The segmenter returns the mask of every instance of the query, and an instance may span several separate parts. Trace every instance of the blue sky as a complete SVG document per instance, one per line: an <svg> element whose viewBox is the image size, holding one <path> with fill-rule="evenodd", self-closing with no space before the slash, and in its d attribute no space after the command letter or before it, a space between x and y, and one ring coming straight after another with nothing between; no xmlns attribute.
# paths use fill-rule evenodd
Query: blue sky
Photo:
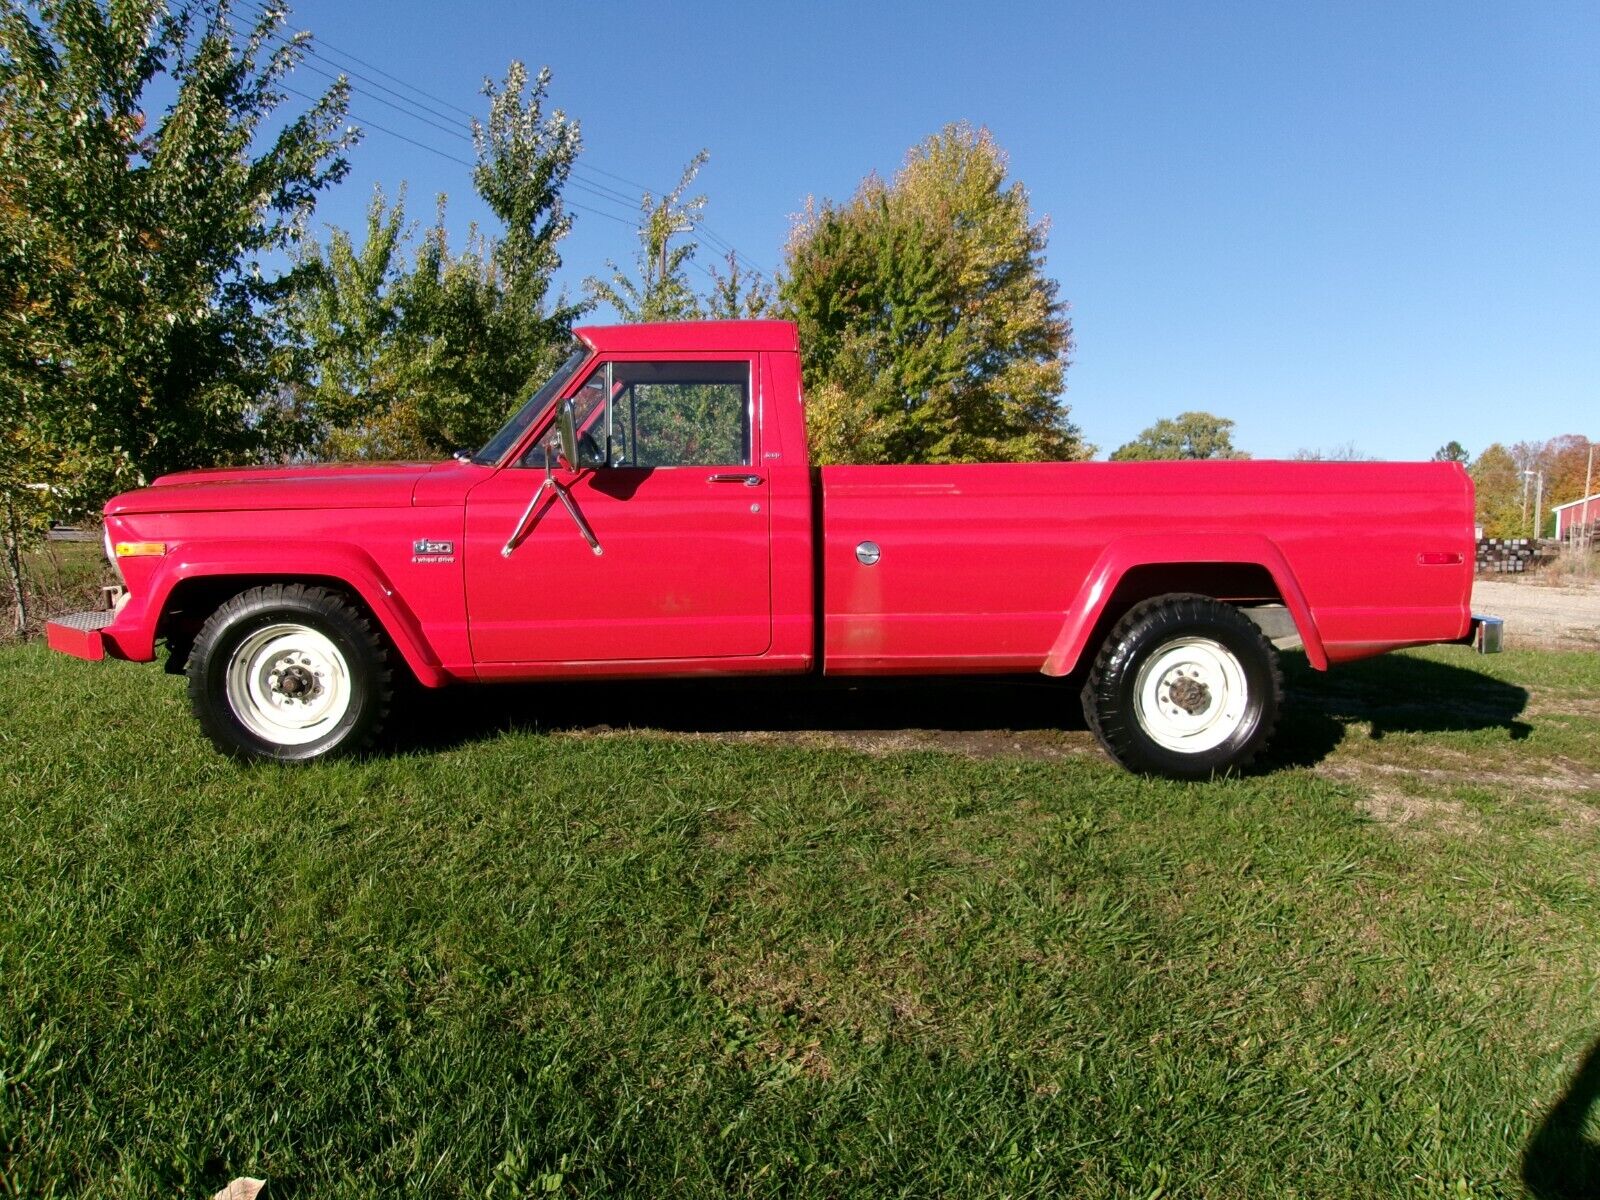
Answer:
<svg viewBox="0 0 1600 1200"><path fill-rule="evenodd" d="M436 5L415 0L302 0L291 20L323 39L318 70L340 62L403 92L350 57L354 55L454 105L481 112L480 83L516 57L554 70L553 101L583 123L585 181L634 193L611 174L664 189L700 147L712 152L701 178L710 228L762 267L777 267L790 218L811 195L845 198L869 170L891 175L911 144L955 119L990 127L1052 231L1047 267L1071 305L1077 342L1066 398L1086 436L1107 452L1159 417L1199 408L1237 420L1236 443L1261 457L1348 444L1382 458L1421 458L1452 437L1470 448L1573 432L1600 436L1600 6L1592 3L1467 3L648 4L625 3ZM373 185L408 183L411 212L428 219L436 191L449 192L454 231L481 217L466 167L377 130L378 124L456 157L471 158L470 145L381 103L394 97L356 78L352 112L369 132L352 154L352 177L320 207L317 222L358 227ZM631 265L632 232L619 221L579 211L562 276L572 290L610 256ZM575 189L570 200L627 217L627 206ZM293 86L318 91L327 81L307 71Z"/></svg>

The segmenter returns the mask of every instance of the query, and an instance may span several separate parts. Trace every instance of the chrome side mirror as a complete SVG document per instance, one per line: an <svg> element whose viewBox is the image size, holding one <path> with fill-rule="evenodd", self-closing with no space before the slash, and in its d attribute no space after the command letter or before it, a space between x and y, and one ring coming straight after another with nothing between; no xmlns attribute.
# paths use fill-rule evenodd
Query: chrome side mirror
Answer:
<svg viewBox="0 0 1600 1200"><path fill-rule="evenodd" d="M557 427L559 447L558 454L565 467L570 470L577 470L579 465L577 437L573 402L569 399L560 406L557 419Z"/></svg>

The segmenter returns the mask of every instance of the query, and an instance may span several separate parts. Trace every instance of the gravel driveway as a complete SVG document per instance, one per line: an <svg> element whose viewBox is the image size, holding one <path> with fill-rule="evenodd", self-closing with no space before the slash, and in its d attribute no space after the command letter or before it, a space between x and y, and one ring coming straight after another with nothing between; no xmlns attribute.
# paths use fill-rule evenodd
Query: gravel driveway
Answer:
<svg viewBox="0 0 1600 1200"><path fill-rule="evenodd" d="M1475 612L1499 616L1505 619L1505 644L1508 649L1534 646L1600 650L1600 577L1585 585L1551 585L1527 577L1515 580L1479 579L1474 585L1473 608Z"/></svg>

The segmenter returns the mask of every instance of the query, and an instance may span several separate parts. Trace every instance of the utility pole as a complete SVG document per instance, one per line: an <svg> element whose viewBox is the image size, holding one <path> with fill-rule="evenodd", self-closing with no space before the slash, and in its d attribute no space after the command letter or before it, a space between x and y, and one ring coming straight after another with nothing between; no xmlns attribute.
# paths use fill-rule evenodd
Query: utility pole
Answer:
<svg viewBox="0 0 1600 1200"><path fill-rule="evenodd" d="M1593 494L1592 485L1596 444L1592 439L1589 445L1584 491L1584 507L1582 524L1589 527L1592 523L1590 498Z"/></svg>
<svg viewBox="0 0 1600 1200"><path fill-rule="evenodd" d="M675 223L663 231L659 247L658 272L658 282L665 280L667 273L667 259L668 241L673 234L693 233L695 228L693 222Z"/></svg>
<svg viewBox="0 0 1600 1200"><path fill-rule="evenodd" d="M1533 537L1536 542L1540 537L1542 530L1542 500L1544 476L1542 470L1536 474L1536 493L1534 509L1535 521Z"/></svg>
<svg viewBox="0 0 1600 1200"><path fill-rule="evenodd" d="M1589 446L1588 460L1585 479L1583 513L1581 522L1582 534L1582 559L1585 574L1589 574L1591 557L1587 552L1593 543L1594 529L1590 498L1593 494L1593 478L1596 443L1591 439Z"/></svg>

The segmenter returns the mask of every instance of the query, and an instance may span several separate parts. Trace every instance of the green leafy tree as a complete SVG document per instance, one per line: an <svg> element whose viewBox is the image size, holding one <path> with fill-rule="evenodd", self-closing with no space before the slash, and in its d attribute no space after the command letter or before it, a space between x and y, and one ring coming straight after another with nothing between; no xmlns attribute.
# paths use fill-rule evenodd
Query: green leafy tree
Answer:
<svg viewBox="0 0 1600 1200"><path fill-rule="evenodd" d="M381 195L373 199L361 250L342 232L311 252L318 292L296 305L293 321L308 365L299 394L315 432L311 452L326 457L435 457L486 441L525 394L564 355L572 323L586 306L552 294L552 277L561 264L558 246L572 226L560 195L582 146L579 126L558 109L547 112L550 73L546 68L530 81L524 64L512 62L501 85L486 80L483 92L491 101L487 123L472 123L478 161L473 176L476 191L503 226L497 238L472 230L460 250L451 249L445 226L445 200L441 196L436 219L415 247L405 220L403 198L390 208Z"/></svg>
<svg viewBox="0 0 1600 1200"><path fill-rule="evenodd" d="M275 314L300 275L272 264L295 243L320 191L344 175L346 83L339 81L306 111L284 119L280 82L305 55L308 36L282 36L282 9L262 9L238 26L229 0L196 0L169 13L162 0L0 2L0 369L0 457L8 553L48 521L89 511L110 492L186 466L257 459L283 448L292 433L279 408L266 403L288 370Z"/></svg>
<svg viewBox="0 0 1600 1200"><path fill-rule="evenodd" d="M1477 522L1482 526L1486 537L1508 537L1525 536L1528 531L1522 508L1522 481L1519 467L1511 452L1501 443L1493 443L1482 451L1468 469L1475 485Z"/></svg>
<svg viewBox="0 0 1600 1200"><path fill-rule="evenodd" d="M592 301L611 306L625 323L697 319L703 315L702 301L686 275L699 244L689 239L672 246L672 238L694 234L703 218L706 196L685 197L709 155L703 149L687 164L676 186L658 198L648 191L642 196L637 234L640 247L636 255L637 278L629 276L612 260L606 260L610 278L588 277L583 284Z"/></svg>
<svg viewBox="0 0 1600 1200"><path fill-rule="evenodd" d="M1451 462L1465 464L1471 461L1471 454L1457 441L1451 440L1436 450L1432 457L1432 461L1439 462Z"/></svg>
<svg viewBox="0 0 1600 1200"><path fill-rule="evenodd" d="M774 308L776 297L771 284L758 273L745 268L734 251L730 251L725 257L726 274L714 267L707 268L713 283L704 301L704 315L711 319L750 319L764 317Z"/></svg>
<svg viewBox="0 0 1600 1200"><path fill-rule="evenodd" d="M1019 182L1006 183L1007 160L988 132L954 124L912 149L892 183L870 175L848 202L811 204L790 235L779 310L798 323L804 346L809 429L814 455L822 462L940 462L1074 459L1089 454L1060 399L1071 345L1071 326L1055 283L1043 273L1048 226L1032 220L1027 194Z"/></svg>
<svg viewBox="0 0 1600 1200"><path fill-rule="evenodd" d="M9 135L20 126L16 91L8 86L0 91L0 211L0 408L0 537L3 541L7 584L12 597L15 629L21 633L28 624L27 593L23 572L23 550L44 533L52 516L68 514L88 501L76 495L84 481L93 479L99 465L89 448L94 430L93 414L65 393L59 381L71 356L60 317L84 302L84 293L70 239L33 200L33 194L56 164L37 154L32 143Z"/></svg>
<svg viewBox="0 0 1600 1200"><path fill-rule="evenodd" d="M572 219L563 206L562 193L582 148L580 126L558 108L546 114L551 72L544 66L529 86L525 64L513 60L501 87L486 79L482 93L491 101L487 123L472 122L477 161L473 176L476 192L502 225L501 237L487 243L481 256L483 284L499 294L487 321L497 359L486 366L489 379L500 383L499 393L508 402L483 425L486 436L501 424L507 410L527 384L564 355L572 323L588 306L551 295L553 276L562 264L557 245L571 231Z"/></svg>
<svg viewBox="0 0 1600 1200"><path fill-rule="evenodd" d="M1231 436L1235 421L1205 412L1191 411L1170 419L1164 417L1140 433L1136 439L1121 446L1109 456L1112 461L1243 459L1250 457L1233 446Z"/></svg>
<svg viewBox="0 0 1600 1200"><path fill-rule="evenodd" d="M348 231L333 229L325 246L308 242L302 257L310 266L309 285L298 290L292 300L288 321L302 348L306 372L294 395L294 407L305 415L301 430L303 449L318 457L361 457L377 438L373 431L405 396L399 372L401 356L394 352L402 315L400 285L407 275L404 193L391 207L379 190L369 204L365 236L359 248Z"/></svg>

